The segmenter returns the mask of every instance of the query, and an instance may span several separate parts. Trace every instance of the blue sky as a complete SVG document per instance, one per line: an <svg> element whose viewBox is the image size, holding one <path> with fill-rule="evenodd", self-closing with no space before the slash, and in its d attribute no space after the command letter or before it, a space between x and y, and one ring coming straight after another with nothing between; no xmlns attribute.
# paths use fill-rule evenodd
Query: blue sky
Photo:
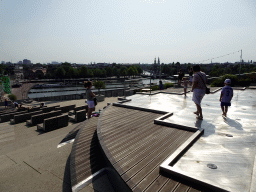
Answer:
<svg viewBox="0 0 256 192"><path fill-rule="evenodd" d="M196 63L214 58L212 62L232 62L239 61L240 57L239 50L243 49L243 59L256 61L256 1L250 0L161 0L71 0L0 0L0 24L1 28L0 41L0 61L8 61L17 62L24 59L29 59L34 63L47 63L53 61L79 63L99 62L134 63L153 63L155 57L160 57L161 63L179 62L184 63ZM235 52L235 53L221 58L217 57Z"/></svg>

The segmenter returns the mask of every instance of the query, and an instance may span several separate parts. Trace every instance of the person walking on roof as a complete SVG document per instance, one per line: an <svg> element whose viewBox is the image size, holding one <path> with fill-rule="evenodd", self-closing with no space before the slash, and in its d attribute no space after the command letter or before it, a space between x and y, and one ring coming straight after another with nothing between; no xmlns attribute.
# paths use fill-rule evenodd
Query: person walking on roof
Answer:
<svg viewBox="0 0 256 192"><path fill-rule="evenodd" d="M207 80L206 75L203 71L202 73L199 65L194 65L193 68L194 75L192 87L193 96L192 100L193 100L197 108L197 111L193 113L196 114L198 120L202 120L203 118L201 104L201 102L205 94L206 88L205 90L205 85Z"/></svg>
<svg viewBox="0 0 256 192"><path fill-rule="evenodd" d="M84 86L86 89L86 96L88 107L88 115L87 113L88 119L91 118L92 113L95 109L95 106L94 101L95 95L91 90L91 89L93 85L91 81L86 81L88 82L84 82Z"/></svg>
<svg viewBox="0 0 256 192"><path fill-rule="evenodd" d="M225 86L223 87L221 92L219 101L221 102L221 108L223 113L222 115L226 117L228 111L228 107L231 106L231 101L233 97L233 88L229 85L231 84L231 80L230 79L226 79L224 82Z"/></svg>

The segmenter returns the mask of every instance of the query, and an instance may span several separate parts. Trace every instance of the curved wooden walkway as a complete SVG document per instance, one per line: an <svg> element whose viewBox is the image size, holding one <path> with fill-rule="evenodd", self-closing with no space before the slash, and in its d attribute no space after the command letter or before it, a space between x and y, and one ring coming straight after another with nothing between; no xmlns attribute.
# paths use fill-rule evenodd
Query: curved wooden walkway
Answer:
<svg viewBox="0 0 256 192"><path fill-rule="evenodd" d="M70 159L70 169L71 183L73 191L78 191L76 190L81 184L81 183L98 171L105 167L105 161L102 155L98 140L96 131L97 125L98 117L94 117L81 123L82 127L78 125L79 131L76 136L75 140L73 144Z"/></svg>
<svg viewBox="0 0 256 192"><path fill-rule="evenodd" d="M101 115L98 124L97 131L99 140L102 148L106 156L119 175L131 191L162 191L184 191L188 192L197 191L197 190L188 185L179 182L159 174L159 165L167 158L194 133L190 132L155 124L153 120L163 115L155 113L131 109L114 106L109 106Z"/></svg>

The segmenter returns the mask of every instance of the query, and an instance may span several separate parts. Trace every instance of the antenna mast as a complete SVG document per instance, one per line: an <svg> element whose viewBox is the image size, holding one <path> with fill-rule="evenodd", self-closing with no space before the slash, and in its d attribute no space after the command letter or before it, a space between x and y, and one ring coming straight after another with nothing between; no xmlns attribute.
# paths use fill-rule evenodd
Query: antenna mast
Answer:
<svg viewBox="0 0 256 192"><path fill-rule="evenodd" d="M242 58L242 48L241 50L240 63L239 76L241 72L241 68Z"/></svg>

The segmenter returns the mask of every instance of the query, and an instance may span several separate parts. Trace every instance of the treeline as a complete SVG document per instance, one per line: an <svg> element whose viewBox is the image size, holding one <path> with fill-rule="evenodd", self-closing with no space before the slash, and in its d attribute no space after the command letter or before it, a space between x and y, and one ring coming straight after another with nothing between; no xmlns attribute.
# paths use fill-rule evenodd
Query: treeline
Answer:
<svg viewBox="0 0 256 192"><path fill-rule="evenodd" d="M256 66L251 64L241 64L241 72L240 69L240 64L234 64L236 65L230 64L217 64L213 65L209 64L202 64L204 65L200 65L202 71L209 75L213 77L216 77L221 76L227 74L239 74L239 71L241 74L246 73L255 72L256 70ZM186 74L188 74L190 68L194 65L190 63L186 64L182 64L182 66L178 61L177 63L167 64L161 64L161 72L169 76L176 75L180 69ZM155 66L154 65L150 66L146 69L151 70L160 71L160 67L159 65Z"/></svg>
<svg viewBox="0 0 256 192"><path fill-rule="evenodd" d="M241 74L246 73L255 72L256 70L256 66L251 64L241 64L241 72L240 69L240 64L232 65L227 66L223 64L219 64L221 65L216 65L208 72L210 76L215 77L224 76L222 75L229 74L239 74L239 71Z"/></svg>
<svg viewBox="0 0 256 192"><path fill-rule="evenodd" d="M80 78L105 77L110 77L114 76L118 77L122 76L126 77L127 76L134 76L139 75L143 72L142 68L138 65L133 65L129 67L124 66L117 64L113 64L112 67L101 68L89 68L85 66L83 66L77 69L72 67L70 63L63 63L62 65L55 69L53 65L48 67L47 68L46 78Z"/></svg>

